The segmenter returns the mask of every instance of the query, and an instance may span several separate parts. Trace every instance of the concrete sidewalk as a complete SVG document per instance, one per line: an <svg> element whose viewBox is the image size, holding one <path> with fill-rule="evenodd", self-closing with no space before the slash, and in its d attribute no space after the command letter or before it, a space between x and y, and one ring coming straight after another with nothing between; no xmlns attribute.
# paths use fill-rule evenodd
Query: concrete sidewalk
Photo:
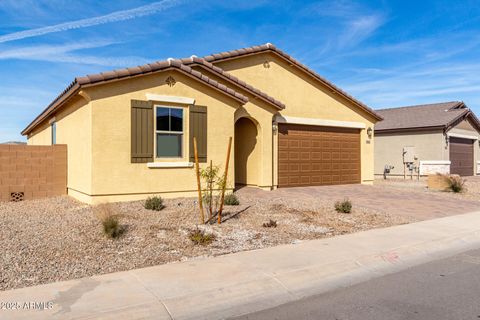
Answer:
<svg viewBox="0 0 480 320"><path fill-rule="evenodd" d="M350 285L426 262L480 247L480 211L406 225L374 230L327 239L317 240L247 252L242 252L214 258L176 263L14 290L0 292L0 303L18 302L18 310L0 310L0 319L221 319L268 308L340 287ZM53 302L52 308L44 310L25 310L24 302Z"/></svg>

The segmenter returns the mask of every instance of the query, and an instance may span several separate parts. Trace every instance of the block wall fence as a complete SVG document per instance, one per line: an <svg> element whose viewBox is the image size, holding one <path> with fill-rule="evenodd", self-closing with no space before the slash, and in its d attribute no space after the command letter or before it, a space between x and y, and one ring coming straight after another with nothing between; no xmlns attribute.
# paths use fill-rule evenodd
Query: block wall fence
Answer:
<svg viewBox="0 0 480 320"><path fill-rule="evenodd" d="M67 145L40 146L18 145L0 145L0 201L17 201L43 198L62 195L67 193Z"/></svg>

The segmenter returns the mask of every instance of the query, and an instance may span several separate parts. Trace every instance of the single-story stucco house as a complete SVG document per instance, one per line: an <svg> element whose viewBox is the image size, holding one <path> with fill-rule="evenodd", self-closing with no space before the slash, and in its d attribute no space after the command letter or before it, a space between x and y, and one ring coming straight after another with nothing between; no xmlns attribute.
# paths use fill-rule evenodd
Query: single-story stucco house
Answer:
<svg viewBox="0 0 480 320"><path fill-rule="evenodd" d="M400 176L407 175L425 175L437 173L448 173L466 176L476 175L480 168L478 164L479 150L480 124L478 119L472 111L461 101L448 102L377 110L376 111L385 119L375 125L375 175L383 175L386 166L393 166L388 175Z"/></svg>
<svg viewBox="0 0 480 320"><path fill-rule="evenodd" d="M355 183L371 183L373 179L373 126L382 118L374 111L271 44L267 44L207 56L202 58L170 59L136 67L117 70L77 78L39 115L21 133L28 136L28 145L66 144L68 148L68 194L84 202L93 203L142 199L154 194L170 197L195 195L197 185L193 165L193 136L197 137L201 165L205 166L212 160L214 164L223 165L225 161L228 138L234 136L234 146L228 183L231 188L236 185L250 185L269 190L281 187Z"/></svg>

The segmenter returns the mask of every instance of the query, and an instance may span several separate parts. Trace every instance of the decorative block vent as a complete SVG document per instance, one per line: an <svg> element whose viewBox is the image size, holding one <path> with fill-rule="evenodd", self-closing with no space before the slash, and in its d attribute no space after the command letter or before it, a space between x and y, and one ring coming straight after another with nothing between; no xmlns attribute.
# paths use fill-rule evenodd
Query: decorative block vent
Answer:
<svg viewBox="0 0 480 320"><path fill-rule="evenodd" d="M10 201L16 202L23 201L24 199L24 192L12 192L10 197Z"/></svg>

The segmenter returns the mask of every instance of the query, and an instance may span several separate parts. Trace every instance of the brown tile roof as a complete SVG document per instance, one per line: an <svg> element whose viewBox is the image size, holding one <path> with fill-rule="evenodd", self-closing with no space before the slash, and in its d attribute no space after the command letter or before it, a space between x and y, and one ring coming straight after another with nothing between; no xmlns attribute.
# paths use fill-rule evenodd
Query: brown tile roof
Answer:
<svg viewBox="0 0 480 320"><path fill-rule="evenodd" d="M242 103L248 102L248 98L240 93L208 77L186 65L183 65L179 60L169 59L165 61L160 61L140 66L104 72L75 78L73 82L58 96L54 99L52 103L23 130L20 134L25 135L32 131L38 124L55 111L66 101L75 95L82 87L99 84L122 79L163 71L170 69L175 69L228 95Z"/></svg>
<svg viewBox="0 0 480 320"><path fill-rule="evenodd" d="M280 109L286 108L284 104L265 93L237 78L211 63L240 56L268 51L273 52L284 59L295 65L321 82L333 91L338 93L364 110L378 120L382 119L378 114L364 104L354 98L287 54L277 48L271 44L260 45L207 56L205 58L169 59L135 67L116 70L76 78L64 91L51 102L43 112L39 115L22 131L22 136L30 133L37 125L63 105L63 103L70 99L84 87L128 78L167 70L168 69L175 69L189 76L205 83L243 103L248 101L247 97L229 87L209 78L205 75L187 65L194 63L209 69L230 82L234 83L249 92Z"/></svg>
<svg viewBox="0 0 480 320"><path fill-rule="evenodd" d="M244 103L248 102L248 98L232 89L204 75L200 72L195 70L188 66L182 64L179 60L171 59L164 61L160 61L140 66L112 71L76 78L76 81L81 85L97 84L101 82L105 82L115 80L141 75L162 71L173 68L177 69L188 75L193 77L219 90Z"/></svg>
<svg viewBox="0 0 480 320"><path fill-rule="evenodd" d="M266 102L273 105L279 109L284 109L285 105L281 102L272 97L258 89L250 85L227 72L202 58L192 56L192 57L178 60L183 64L186 65L198 64L197 65L204 67L230 82L235 84L243 88L247 91L260 98Z"/></svg>
<svg viewBox="0 0 480 320"><path fill-rule="evenodd" d="M480 127L477 118L463 102L457 101L438 103L383 109L375 110L385 119L375 125L375 131L380 132L399 131L411 129L447 129L458 120L470 117L476 126Z"/></svg>
<svg viewBox="0 0 480 320"><path fill-rule="evenodd" d="M369 107L344 91L332 83L289 55L276 47L272 44L268 43L263 45L249 47L235 50L212 54L204 57L205 60L214 64L217 62L233 59L244 56L266 52L271 52L276 54L285 60L294 65L306 73L310 75L335 92L339 94L359 107L378 120L382 120L382 117Z"/></svg>

